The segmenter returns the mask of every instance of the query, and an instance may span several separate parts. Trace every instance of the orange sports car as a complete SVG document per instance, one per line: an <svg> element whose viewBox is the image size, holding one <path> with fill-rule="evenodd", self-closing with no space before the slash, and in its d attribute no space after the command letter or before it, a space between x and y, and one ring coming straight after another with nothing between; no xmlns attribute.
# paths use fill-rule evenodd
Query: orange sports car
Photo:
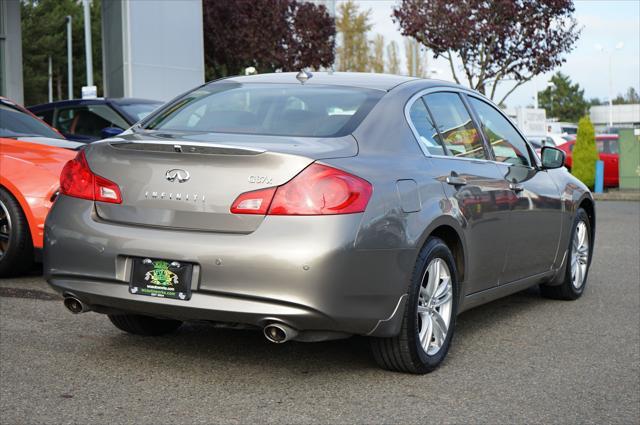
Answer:
<svg viewBox="0 0 640 425"><path fill-rule="evenodd" d="M83 144L65 140L58 132L20 106L5 98L0 97L0 277L19 274L27 270L39 255L43 242L44 221L57 194L60 172L65 163L77 154L73 151L81 148Z"/></svg>

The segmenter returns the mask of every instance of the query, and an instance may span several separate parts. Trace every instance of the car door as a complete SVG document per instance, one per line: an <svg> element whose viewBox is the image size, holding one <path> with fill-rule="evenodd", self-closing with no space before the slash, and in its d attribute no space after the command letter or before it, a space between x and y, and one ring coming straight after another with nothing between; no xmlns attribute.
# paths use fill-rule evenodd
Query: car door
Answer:
<svg viewBox="0 0 640 425"><path fill-rule="evenodd" d="M453 212L463 224L467 256L466 283L463 292L467 295L497 286L506 255L507 237L506 229L510 210L508 200L511 193L496 165L489 160L488 151L460 95L456 92L434 92L415 98L409 110L411 124L425 154L430 157L428 165L434 168L450 202ZM507 199L506 203L500 201Z"/></svg>
<svg viewBox="0 0 640 425"><path fill-rule="evenodd" d="M560 239L562 207L559 189L547 171L540 169L525 139L502 113L489 103L477 97L469 95L468 100L474 111L484 135L490 146L497 165L504 179L516 197L516 201L511 203L511 212L508 227L508 246L507 259L501 279L501 283L508 283L550 270L558 253L558 244Z"/></svg>

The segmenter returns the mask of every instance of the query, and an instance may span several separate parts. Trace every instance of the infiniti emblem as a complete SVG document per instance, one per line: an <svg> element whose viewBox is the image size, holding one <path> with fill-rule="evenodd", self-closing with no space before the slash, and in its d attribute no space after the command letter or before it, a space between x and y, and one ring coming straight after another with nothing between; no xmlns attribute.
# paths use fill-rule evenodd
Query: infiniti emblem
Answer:
<svg viewBox="0 0 640 425"><path fill-rule="evenodd" d="M166 172L165 177L168 181L173 182L177 181L178 183L182 183L187 181L190 179L190 175L188 171L181 169L171 169Z"/></svg>

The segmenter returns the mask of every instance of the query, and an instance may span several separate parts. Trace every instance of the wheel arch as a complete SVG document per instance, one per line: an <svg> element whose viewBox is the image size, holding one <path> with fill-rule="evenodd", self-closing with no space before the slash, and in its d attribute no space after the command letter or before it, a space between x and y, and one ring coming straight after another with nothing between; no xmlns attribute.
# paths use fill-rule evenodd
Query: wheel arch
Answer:
<svg viewBox="0 0 640 425"><path fill-rule="evenodd" d="M430 237L437 237L444 241L451 251L455 259L458 278L459 282L464 282L466 278L467 262L467 253L465 239L458 223L453 217L447 216L443 216L433 221L430 226L426 229L421 240L420 249L422 249Z"/></svg>
<svg viewBox="0 0 640 425"><path fill-rule="evenodd" d="M595 203L591 197L585 195L578 203L578 208L584 209L589 219L591 231L591 240L593 241L595 237L596 219Z"/></svg>

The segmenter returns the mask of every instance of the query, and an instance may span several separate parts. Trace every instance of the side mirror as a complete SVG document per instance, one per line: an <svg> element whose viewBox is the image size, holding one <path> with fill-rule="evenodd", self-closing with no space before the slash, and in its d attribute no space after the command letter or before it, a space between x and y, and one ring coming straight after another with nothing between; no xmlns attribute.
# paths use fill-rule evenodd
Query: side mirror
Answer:
<svg viewBox="0 0 640 425"><path fill-rule="evenodd" d="M105 139L106 138L113 137L118 135L124 131L123 129L113 126L115 127L107 127L102 129L101 132L101 138Z"/></svg>
<svg viewBox="0 0 640 425"><path fill-rule="evenodd" d="M545 169L554 169L559 168L563 166L565 161L565 154L562 150L552 147L546 146L541 149L541 157L542 167Z"/></svg>

